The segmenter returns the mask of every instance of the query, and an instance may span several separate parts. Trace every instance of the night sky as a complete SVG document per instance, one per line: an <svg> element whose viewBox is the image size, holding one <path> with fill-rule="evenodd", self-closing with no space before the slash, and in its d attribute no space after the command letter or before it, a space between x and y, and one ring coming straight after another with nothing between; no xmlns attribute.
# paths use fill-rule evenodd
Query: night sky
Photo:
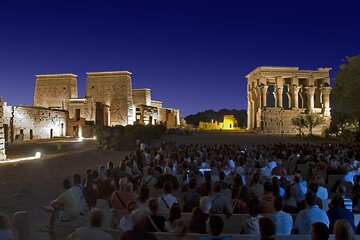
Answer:
<svg viewBox="0 0 360 240"><path fill-rule="evenodd" d="M246 109L247 104L245 75L258 66L298 66L303 69L315 69L319 67L333 67L331 74L332 79L345 57L360 54L360 7L357 1L288 1L208 1L187 0L177 1L136 0L122 1L48 1L0 1L0 94L9 105L32 105L36 74L65 73L73 73L78 75L79 98L85 95L86 72L99 71L126 70L133 72L132 81L134 88L148 87L152 89L152 99L163 101L165 107L179 107L183 116L205 110L227 108Z"/></svg>

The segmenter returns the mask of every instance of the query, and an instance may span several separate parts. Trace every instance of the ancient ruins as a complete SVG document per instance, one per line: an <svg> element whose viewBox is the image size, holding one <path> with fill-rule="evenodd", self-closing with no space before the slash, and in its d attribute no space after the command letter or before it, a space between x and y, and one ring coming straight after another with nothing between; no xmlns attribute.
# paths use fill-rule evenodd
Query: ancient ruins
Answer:
<svg viewBox="0 0 360 240"><path fill-rule="evenodd" d="M111 72L87 72L86 93L84 98L78 98L77 75L73 74L58 74L36 75L36 81L34 95L34 106L9 106L5 103L0 102L0 106L3 111L3 129L0 124L0 143L3 135L5 140L11 142L25 140L50 138L66 136L87 137L92 137L92 128L96 125L109 126L135 124L162 124L169 128L174 128L180 126L180 113L179 109L163 107L162 102L151 99L151 90L146 88L142 89L132 89L132 84L131 73L127 71L115 71ZM2 149L0 144L0 154Z"/></svg>
<svg viewBox="0 0 360 240"><path fill-rule="evenodd" d="M267 133L295 133L295 129L291 122L292 118L300 114L315 113L325 118L325 124L314 129L314 134L321 134L330 123L331 118L330 113L330 94L331 90L330 83L329 72L332 68L319 68L316 70L300 70L299 67L278 67L262 66L255 69L246 76L247 80L248 111L247 128L249 130L259 131Z"/></svg>

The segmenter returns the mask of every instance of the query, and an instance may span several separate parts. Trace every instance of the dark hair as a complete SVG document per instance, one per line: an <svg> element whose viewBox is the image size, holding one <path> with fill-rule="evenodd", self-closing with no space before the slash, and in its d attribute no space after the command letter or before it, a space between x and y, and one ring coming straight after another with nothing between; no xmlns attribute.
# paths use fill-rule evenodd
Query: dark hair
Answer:
<svg viewBox="0 0 360 240"><path fill-rule="evenodd" d="M248 204L249 200L249 192L247 187L245 186L241 186L240 189L238 197L238 199L244 200L243 201Z"/></svg>
<svg viewBox="0 0 360 240"><path fill-rule="evenodd" d="M210 215L207 220L208 233L214 236L218 236L222 233L224 225L223 219L220 216L216 215Z"/></svg>
<svg viewBox="0 0 360 240"><path fill-rule="evenodd" d="M81 178L80 174L76 173L78 174L74 174L73 179L73 183L74 185L81 184Z"/></svg>
<svg viewBox="0 0 360 240"><path fill-rule="evenodd" d="M84 187L91 187L92 189L93 180L93 176L92 174L88 174L85 179Z"/></svg>
<svg viewBox="0 0 360 240"><path fill-rule="evenodd" d="M189 181L189 188L191 189L195 189L196 187L196 178L192 177L191 177Z"/></svg>
<svg viewBox="0 0 360 240"><path fill-rule="evenodd" d="M255 172L253 175L250 186L251 186L255 183L258 183L260 181L260 177L259 173Z"/></svg>
<svg viewBox="0 0 360 240"><path fill-rule="evenodd" d="M149 187L146 185L142 185L144 186L141 186L138 199L139 199L140 202L145 202L149 197Z"/></svg>
<svg viewBox="0 0 360 240"><path fill-rule="evenodd" d="M169 219L168 219L171 224L177 219L180 219L181 217L181 211L180 207L178 203L173 203L170 208L169 211Z"/></svg>
<svg viewBox="0 0 360 240"><path fill-rule="evenodd" d="M254 217L259 215L260 211L260 207L261 207L260 201L256 198L255 198L250 201L249 202L249 212L250 216Z"/></svg>
<svg viewBox="0 0 360 240"><path fill-rule="evenodd" d="M103 214L101 209L96 208L92 210L90 214L90 223L92 227L101 227L103 219Z"/></svg>
<svg viewBox="0 0 360 240"><path fill-rule="evenodd" d="M154 198L150 199L148 206L150 211L153 213L156 213L158 211L159 207L158 200Z"/></svg>
<svg viewBox="0 0 360 240"><path fill-rule="evenodd" d="M259 220L259 227L261 238L268 238L274 236L276 232L276 230L274 222L268 217L261 217Z"/></svg>
<svg viewBox="0 0 360 240"><path fill-rule="evenodd" d="M276 196L274 200L274 206L276 211L280 211L283 210L284 206L285 206L285 202L283 197L279 196Z"/></svg>
<svg viewBox="0 0 360 240"><path fill-rule="evenodd" d="M173 185L172 182L168 181L164 183L163 189L165 193L171 193L173 189Z"/></svg>
<svg viewBox="0 0 360 240"><path fill-rule="evenodd" d="M305 200L307 205L312 206L314 206L316 203L316 196L314 192L310 191L308 191L305 196Z"/></svg>
<svg viewBox="0 0 360 240"><path fill-rule="evenodd" d="M273 192L273 186L272 182L268 181L267 180L264 184L264 192Z"/></svg>
<svg viewBox="0 0 360 240"><path fill-rule="evenodd" d="M340 184L337 188L336 193L337 193L342 196L344 196L346 193L346 189L345 185Z"/></svg>
<svg viewBox="0 0 360 240"><path fill-rule="evenodd" d="M0 229L9 229L11 228L9 219L7 215L0 213Z"/></svg>
<svg viewBox="0 0 360 240"><path fill-rule="evenodd" d="M71 188L71 183L69 179L64 179L62 184L63 184L64 189L66 189L66 190Z"/></svg>
<svg viewBox="0 0 360 240"><path fill-rule="evenodd" d="M337 194L331 199L331 201L329 205L330 208L345 208L344 201L343 197Z"/></svg>
<svg viewBox="0 0 360 240"><path fill-rule="evenodd" d="M318 190L318 185L315 183L310 183L308 189L316 194Z"/></svg>
<svg viewBox="0 0 360 240"><path fill-rule="evenodd" d="M316 222L312 224L312 234L316 240L328 240L329 238L329 230L326 224L322 222Z"/></svg>
<svg viewBox="0 0 360 240"><path fill-rule="evenodd" d="M224 171L220 171L219 174L219 176L220 180L224 180L225 179L225 175Z"/></svg>

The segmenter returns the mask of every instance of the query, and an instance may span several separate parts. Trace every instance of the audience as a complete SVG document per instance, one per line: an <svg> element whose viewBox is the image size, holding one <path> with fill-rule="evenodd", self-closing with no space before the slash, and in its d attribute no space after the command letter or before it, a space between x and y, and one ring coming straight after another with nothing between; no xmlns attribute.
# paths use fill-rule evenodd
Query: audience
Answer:
<svg viewBox="0 0 360 240"><path fill-rule="evenodd" d="M164 174L160 175L160 177L158 179L156 186L158 189L162 189L163 188L165 183L170 181L171 182L173 187L175 190L179 189L179 185L177 177L172 175L171 172L171 168L168 166L167 165L164 169Z"/></svg>
<svg viewBox="0 0 360 240"><path fill-rule="evenodd" d="M214 184L214 190L210 197L212 200L212 206L210 210L210 213L215 214L225 214L227 218L231 216L232 214L232 209L228 198L224 197L221 192L220 183L218 182Z"/></svg>
<svg viewBox="0 0 360 240"><path fill-rule="evenodd" d="M166 222L165 220L164 229L168 232L172 232L172 225L176 219L181 219L181 211L180 207L177 203L173 203L169 210L169 217Z"/></svg>
<svg viewBox="0 0 360 240"><path fill-rule="evenodd" d="M249 195L248 188L245 186L241 186L240 189L240 191L234 203L233 213L236 214L249 214Z"/></svg>
<svg viewBox="0 0 360 240"><path fill-rule="evenodd" d="M120 240L156 240L156 237L152 234L146 231L147 219L148 219L145 212L141 209L137 209L133 211L131 215L131 219L133 224L133 229L128 231L124 232L121 237ZM154 198L155 202L157 201Z"/></svg>
<svg viewBox="0 0 360 240"><path fill-rule="evenodd" d="M206 232L206 222L209 215L210 210L212 206L212 202L211 198L207 196L203 196L200 200L199 207L195 207L192 212L192 218L189 225L189 231L195 233L205 234Z"/></svg>
<svg viewBox="0 0 360 240"><path fill-rule="evenodd" d="M355 234L353 228L350 223L346 220L342 219L338 220L337 220L334 226L334 228L335 240L355 240Z"/></svg>
<svg viewBox="0 0 360 240"><path fill-rule="evenodd" d="M355 231L354 218L353 214L349 210L345 208L344 204L344 200L341 196L337 195L335 195L331 200L330 204L329 205L329 210L327 211L327 215L329 219L330 223L329 228L330 233L334 233L333 228L337 220L342 219L347 220L351 225L354 231Z"/></svg>
<svg viewBox="0 0 360 240"><path fill-rule="evenodd" d="M337 187L336 194L340 195L344 200L344 204L345 208L352 212L353 210L353 206L352 201L351 199L346 197L347 190L346 189L345 185L342 184Z"/></svg>
<svg viewBox="0 0 360 240"><path fill-rule="evenodd" d="M276 230L274 222L268 217L263 217L259 219L259 225L261 240L275 240L275 234Z"/></svg>
<svg viewBox="0 0 360 240"><path fill-rule="evenodd" d="M159 200L152 198L154 199L150 199L149 203L149 207L150 213L147 217L148 220L146 226L145 224L145 229L150 232L165 232L165 227L164 229L166 219L162 215L158 215L159 206L158 201Z"/></svg>
<svg viewBox="0 0 360 240"><path fill-rule="evenodd" d="M131 201L127 203L127 214L121 217L119 225L119 229L123 231L127 231L132 229L133 228L133 224L131 218L131 214L135 209L136 211L137 207L136 202L132 201Z"/></svg>
<svg viewBox="0 0 360 240"><path fill-rule="evenodd" d="M262 217L259 215L260 207L260 203L258 199L256 198L249 201L249 214L244 220L240 227L241 230L240 231L241 234L256 234L258 235L260 233L259 228L259 219Z"/></svg>
<svg viewBox="0 0 360 240"><path fill-rule="evenodd" d="M293 225L293 221L292 216L288 213L284 212L283 209L285 205L285 202L283 198L279 196L277 196L274 201L274 207L276 211L274 215L276 230L276 234L279 235L287 235L291 234L291 232Z"/></svg>
<svg viewBox="0 0 360 240"><path fill-rule="evenodd" d="M119 190L113 192L111 196L111 206L113 209L120 210L126 210L127 206L127 203L130 201L135 201L135 199L133 193L128 191L129 182L127 178L121 178L119 181Z"/></svg>
<svg viewBox="0 0 360 240"><path fill-rule="evenodd" d="M224 236L220 236L222 232L224 227L224 223L222 218L220 216L216 215L210 215L207 220L206 223L206 229L209 236L199 238L201 239L199 240L231 240L232 238L233 237Z"/></svg>
<svg viewBox="0 0 360 240"><path fill-rule="evenodd" d="M265 181L263 188L264 188L264 192L262 196L260 198L260 206L261 204L260 213L263 214L270 214L275 212L274 203L273 186L272 182L268 181L266 183Z"/></svg>
<svg viewBox="0 0 360 240"><path fill-rule="evenodd" d="M186 212L192 212L193 208L199 206L200 194L195 190L196 188L196 178L193 177L189 179L188 190L182 193L182 197L183 211Z"/></svg>
<svg viewBox="0 0 360 240"><path fill-rule="evenodd" d="M149 212L149 211L148 207L150 198L149 195L149 187L146 185L142 185L139 192L139 197L138 197L136 202L137 206L138 209L142 209L145 212Z"/></svg>
<svg viewBox="0 0 360 240"><path fill-rule="evenodd" d="M177 203L177 199L174 195L173 197L172 193L173 186L172 182L169 181L165 183L163 187L163 195L158 198L159 207L159 211L162 212L168 212L173 203Z"/></svg>

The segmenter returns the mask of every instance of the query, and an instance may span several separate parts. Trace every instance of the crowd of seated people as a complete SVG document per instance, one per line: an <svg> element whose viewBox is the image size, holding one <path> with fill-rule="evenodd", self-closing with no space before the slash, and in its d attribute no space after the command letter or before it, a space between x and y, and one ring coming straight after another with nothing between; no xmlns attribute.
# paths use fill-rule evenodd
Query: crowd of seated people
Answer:
<svg viewBox="0 0 360 240"><path fill-rule="evenodd" d="M338 220L345 220L350 224L352 231L356 232L353 213L360 194L360 178L357 177L360 164L358 160L359 146L350 144L284 144L280 143L245 146L235 145L183 145L171 147L164 143L159 148L153 147L138 150L117 163L110 162L105 166L101 166L96 170L88 170L83 186L79 174L73 182L73 186L64 186L67 191L77 195L78 206L75 214L70 214L73 209L68 207L65 202L57 203L63 198L59 198L52 204L56 217L60 211L67 213L59 219L66 222L88 211L95 206L97 199L107 199L114 212L124 212L124 216L117 218L112 226L131 235L136 233L129 229L141 226L142 231L153 232L172 232L186 225L187 232L207 234L207 222L211 216L225 215L225 220L235 214L245 214L243 222L239 222L238 234L261 234L260 219L269 216L274 225L275 235L292 234L312 234L313 224L319 222L326 225L330 233L335 233L335 226ZM325 187L328 174L344 174L343 180L331 191L332 186ZM353 185L353 198L348 196L345 183L349 178ZM306 175L296 171L297 164L306 164L307 170ZM182 221L182 213L193 214L188 225ZM133 214L146 218L132 223ZM149 196L154 190L160 194L155 199ZM331 198L328 212L323 210L328 204L325 200ZM224 191L229 191L231 197L225 196ZM319 171L325 171L327 175L319 175ZM53 218L49 225L53 226L55 222ZM290 214L296 214L294 221ZM168 211L168 219L163 216ZM272 232L265 232L266 237Z"/></svg>

